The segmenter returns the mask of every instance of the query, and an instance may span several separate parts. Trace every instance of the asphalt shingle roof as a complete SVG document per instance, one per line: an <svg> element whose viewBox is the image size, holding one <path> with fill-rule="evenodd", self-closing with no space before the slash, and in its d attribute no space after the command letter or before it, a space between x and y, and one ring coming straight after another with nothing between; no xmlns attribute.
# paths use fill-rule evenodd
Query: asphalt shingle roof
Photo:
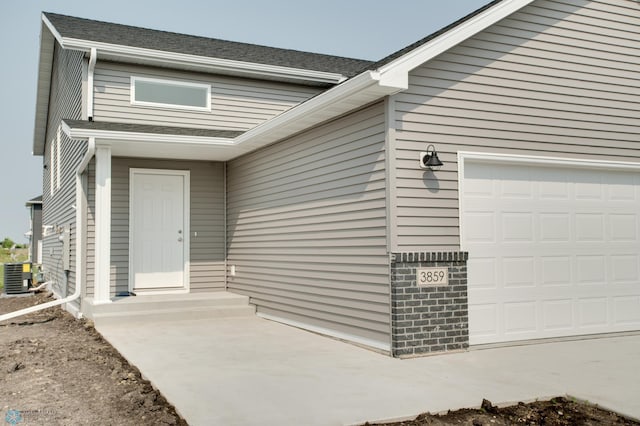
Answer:
<svg viewBox="0 0 640 426"><path fill-rule="evenodd" d="M125 132L170 135L198 136L205 137L234 138L245 132L241 131L223 130L208 129L190 128L167 126L135 124L127 123L108 122L64 119L63 121L70 127L76 129L99 130Z"/></svg>
<svg viewBox="0 0 640 426"><path fill-rule="evenodd" d="M352 77L373 62L370 61L257 45L162 31L80 18L46 12L45 16L63 37L177 53L270 65L326 72L337 73L348 77Z"/></svg>

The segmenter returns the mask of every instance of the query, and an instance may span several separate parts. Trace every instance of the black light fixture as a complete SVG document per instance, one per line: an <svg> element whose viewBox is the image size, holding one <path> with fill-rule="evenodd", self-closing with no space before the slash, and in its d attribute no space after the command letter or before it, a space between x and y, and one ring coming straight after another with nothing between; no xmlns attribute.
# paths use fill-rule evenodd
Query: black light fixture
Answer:
<svg viewBox="0 0 640 426"><path fill-rule="evenodd" d="M420 167L424 169L429 169L435 171L439 170L444 164L439 160L438 155L436 151L434 146L430 144L427 148L427 152L420 152Z"/></svg>

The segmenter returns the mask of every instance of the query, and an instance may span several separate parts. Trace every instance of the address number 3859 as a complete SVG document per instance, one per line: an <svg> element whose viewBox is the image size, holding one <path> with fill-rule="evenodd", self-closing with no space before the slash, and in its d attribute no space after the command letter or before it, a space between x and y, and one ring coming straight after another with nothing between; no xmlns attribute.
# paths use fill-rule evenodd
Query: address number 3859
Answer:
<svg viewBox="0 0 640 426"><path fill-rule="evenodd" d="M444 267L435 267L431 268L423 268L417 269L416 274L416 281L418 286L441 286L448 285L448 268Z"/></svg>

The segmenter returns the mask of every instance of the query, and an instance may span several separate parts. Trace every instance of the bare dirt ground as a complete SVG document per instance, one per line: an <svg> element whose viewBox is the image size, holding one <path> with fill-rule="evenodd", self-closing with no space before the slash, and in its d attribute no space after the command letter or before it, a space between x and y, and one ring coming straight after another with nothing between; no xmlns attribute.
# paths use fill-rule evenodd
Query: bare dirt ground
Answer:
<svg viewBox="0 0 640 426"><path fill-rule="evenodd" d="M56 307L0 323L0 424L41 425L186 425L185 421L178 416L172 406L142 378L138 370L127 363L114 348L105 341L86 320L75 320L71 315ZM40 294L32 297L0 298L0 313L6 313L51 300L46 294Z"/></svg>
<svg viewBox="0 0 640 426"><path fill-rule="evenodd" d="M542 401L526 404L522 403L512 406L500 408L493 406L490 401L484 400L480 410L463 409L440 415L422 414L414 420L401 422L378 424L388 426L427 426L455 425L474 426L533 425L591 426L602 425L640 425L640 423L627 419L618 415L591 405L584 404L561 397L546 401Z"/></svg>
<svg viewBox="0 0 640 426"><path fill-rule="evenodd" d="M187 425L168 402L142 378L138 370L127 363L115 349L104 340L88 321L75 319L69 314L56 307L0 323L0 424L35 425ZM593 406L582 404L562 398L557 398L551 401L497 408L485 401L481 410L461 410L442 415L421 414L416 420L385 424L397 426L442 425L636 425L640 424ZM52 300L45 293L30 297L0 298L0 314Z"/></svg>

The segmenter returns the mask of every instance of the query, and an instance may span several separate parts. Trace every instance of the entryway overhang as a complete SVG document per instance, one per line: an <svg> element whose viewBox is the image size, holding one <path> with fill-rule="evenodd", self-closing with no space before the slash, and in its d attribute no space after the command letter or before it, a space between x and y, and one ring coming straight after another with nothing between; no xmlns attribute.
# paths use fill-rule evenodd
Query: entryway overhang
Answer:
<svg viewBox="0 0 640 426"><path fill-rule="evenodd" d="M224 161L227 155L226 150L234 144L233 139L244 132L231 130L217 130L122 123L79 120L64 120L62 126L64 133L72 139L81 139L95 138L97 144L107 145L111 147L111 156L134 157L151 157L155 158L218 161Z"/></svg>

